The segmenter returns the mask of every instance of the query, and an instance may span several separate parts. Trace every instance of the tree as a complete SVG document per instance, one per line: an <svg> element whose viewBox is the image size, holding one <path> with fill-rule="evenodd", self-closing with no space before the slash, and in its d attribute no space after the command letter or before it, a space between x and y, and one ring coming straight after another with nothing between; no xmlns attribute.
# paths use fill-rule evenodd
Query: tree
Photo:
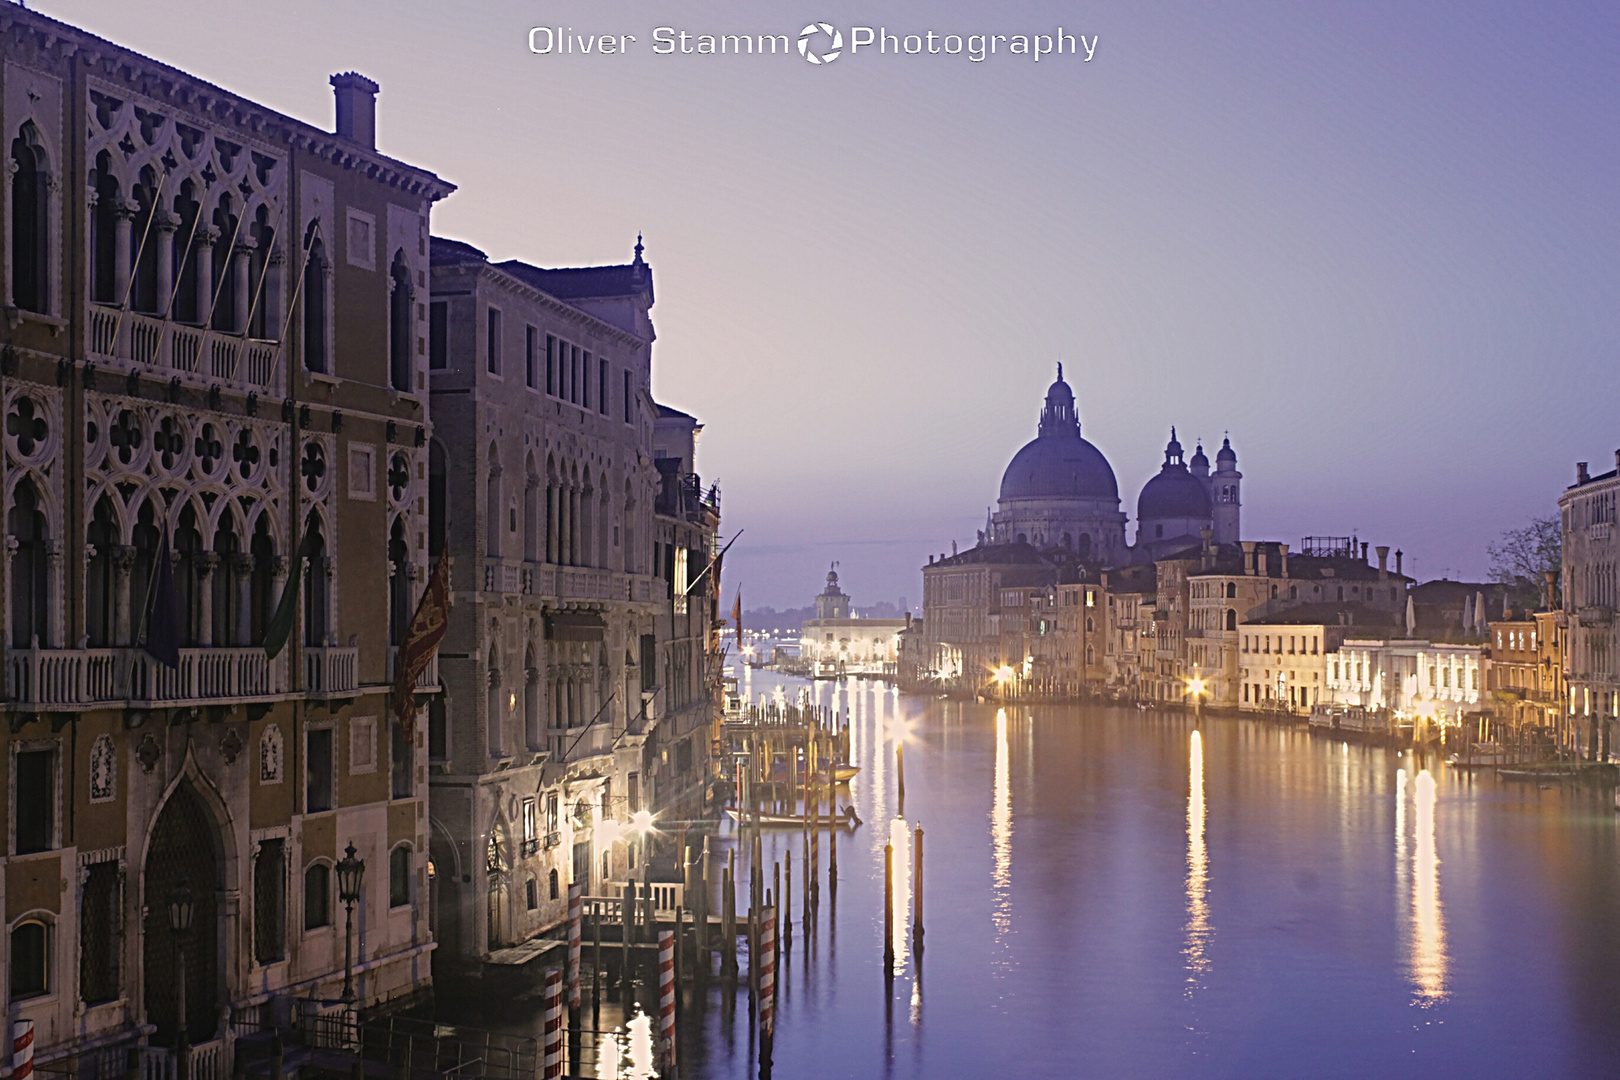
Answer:
<svg viewBox="0 0 1620 1080"><path fill-rule="evenodd" d="M1533 519L1525 527L1504 532L1496 542L1487 545L1491 580L1506 585L1510 604L1531 609L1539 604L1546 572L1560 573L1562 566L1561 523L1557 514Z"/></svg>

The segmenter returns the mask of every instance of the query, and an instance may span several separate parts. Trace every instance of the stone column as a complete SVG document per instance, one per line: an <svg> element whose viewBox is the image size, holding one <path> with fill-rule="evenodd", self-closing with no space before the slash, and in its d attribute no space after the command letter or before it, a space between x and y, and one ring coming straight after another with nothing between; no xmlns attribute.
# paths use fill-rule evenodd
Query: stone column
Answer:
<svg viewBox="0 0 1620 1080"><path fill-rule="evenodd" d="M131 274L132 243L132 224L136 209L136 205L121 199L115 209L114 274L112 302L122 305L127 295Z"/></svg>
<svg viewBox="0 0 1620 1080"><path fill-rule="evenodd" d="M175 234L179 223L178 218L168 210L160 207L154 210L153 236L155 259L155 311L161 317L168 311L174 287L174 269L173 262Z"/></svg>
<svg viewBox="0 0 1620 1080"><path fill-rule="evenodd" d="M127 648L132 642L131 580L136 551L131 545L114 545L109 552L114 576L114 610L113 645Z"/></svg>
<svg viewBox="0 0 1620 1080"><path fill-rule="evenodd" d="M202 326L207 324L214 294L213 271L214 244L220 238L220 230L210 225L197 227L192 249L195 255L197 320ZM199 369L203 359L198 358Z"/></svg>
<svg viewBox="0 0 1620 1080"><path fill-rule="evenodd" d="M64 648L65 622L65 603L63 576L64 547L61 540L52 538L46 541L46 579L45 596L39 599L46 605L46 647L56 649Z"/></svg>
<svg viewBox="0 0 1620 1080"><path fill-rule="evenodd" d="M322 557L316 571L323 575L325 582L325 604L326 610L325 645L330 648L337 644L336 605L333 589L333 581L335 574L335 558L329 555Z"/></svg>
<svg viewBox="0 0 1620 1080"><path fill-rule="evenodd" d="M252 297L249 272L251 256L256 244L250 239L243 238L234 246L231 256L230 272L233 279L234 308L231 326L233 332L245 334L248 328L249 314Z"/></svg>
<svg viewBox="0 0 1620 1080"><path fill-rule="evenodd" d="M213 552L200 552L195 556L199 626L197 642L199 647L207 648L213 646L213 590L212 583L213 575L220 563L220 556Z"/></svg>
<svg viewBox="0 0 1620 1080"><path fill-rule="evenodd" d="M570 565L579 565L579 548L580 538L579 515L580 493L579 488L571 487L568 493L569 508L568 521L568 561Z"/></svg>

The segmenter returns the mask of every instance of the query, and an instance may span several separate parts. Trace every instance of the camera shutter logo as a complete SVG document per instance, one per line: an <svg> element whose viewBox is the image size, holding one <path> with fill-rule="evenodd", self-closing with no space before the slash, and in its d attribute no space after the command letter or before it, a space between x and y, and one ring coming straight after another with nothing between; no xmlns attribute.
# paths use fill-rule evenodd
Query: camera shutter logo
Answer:
<svg viewBox="0 0 1620 1080"><path fill-rule="evenodd" d="M798 49L802 57L812 64L819 65L831 63L841 55L843 47L842 33L827 22L812 22L802 30L798 40ZM831 39L831 47L825 52L819 53L811 49L812 40L823 34Z"/></svg>

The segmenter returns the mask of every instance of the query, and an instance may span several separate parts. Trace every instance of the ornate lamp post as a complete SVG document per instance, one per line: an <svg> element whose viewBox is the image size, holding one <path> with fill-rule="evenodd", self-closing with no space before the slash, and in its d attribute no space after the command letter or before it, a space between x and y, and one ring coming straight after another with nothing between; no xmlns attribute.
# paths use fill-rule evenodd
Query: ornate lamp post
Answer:
<svg viewBox="0 0 1620 1080"><path fill-rule="evenodd" d="M355 904L359 900L365 865L364 861L356 857L356 850L352 842L347 845L344 858L337 863L336 869L338 877L339 895L346 909L345 948L345 975L342 1000L350 1005L356 1000L352 980L353 930L353 912Z"/></svg>
<svg viewBox="0 0 1620 1080"><path fill-rule="evenodd" d="M189 1039L187 1025L186 965L185 944L192 927L195 910L194 896L182 876L168 894L167 903L169 925L175 941L175 983L177 1010L176 1051L176 1080L189 1080Z"/></svg>

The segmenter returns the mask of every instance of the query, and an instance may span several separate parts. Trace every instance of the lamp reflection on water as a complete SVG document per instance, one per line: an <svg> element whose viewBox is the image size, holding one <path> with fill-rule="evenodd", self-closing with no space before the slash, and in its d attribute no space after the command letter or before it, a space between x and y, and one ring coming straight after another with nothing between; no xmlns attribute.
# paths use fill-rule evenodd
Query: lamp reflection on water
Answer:
<svg viewBox="0 0 1620 1080"><path fill-rule="evenodd" d="M1186 941L1183 952L1187 960L1189 995L1208 968L1206 950L1211 931L1209 922L1208 885L1208 855L1206 845L1206 813L1204 793L1204 763L1201 733L1195 730L1191 733L1189 759L1189 789L1187 815L1187 867L1186 890L1187 906Z"/></svg>
<svg viewBox="0 0 1620 1080"><path fill-rule="evenodd" d="M1436 783L1427 769L1418 774L1414 784L1414 826L1415 838L1412 866L1412 940L1411 975L1419 1004L1427 1005L1444 1000L1446 993L1447 960L1444 922L1439 890L1439 863L1435 840Z"/></svg>
<svg viewBox="0 0 1620 1080"><path fill-rule="evenodd" d="M888 842L893 846L893 900L894 910L892 947L897 971L903 970L908 958L911 930L911 833L905 818L894 818L889 825Z"/></svg>
<svg viewBox="0 0 1620 1080"><path fill-rule="evenodd" d="M996 717L996 742L994 776L994 792L991 813L991 835L993 848L992 871L992 922L998 944L1005 944L1011 925L1010 879L1012 822L1011 817L1009 749L1006 709L998 709Z"/></svg>

